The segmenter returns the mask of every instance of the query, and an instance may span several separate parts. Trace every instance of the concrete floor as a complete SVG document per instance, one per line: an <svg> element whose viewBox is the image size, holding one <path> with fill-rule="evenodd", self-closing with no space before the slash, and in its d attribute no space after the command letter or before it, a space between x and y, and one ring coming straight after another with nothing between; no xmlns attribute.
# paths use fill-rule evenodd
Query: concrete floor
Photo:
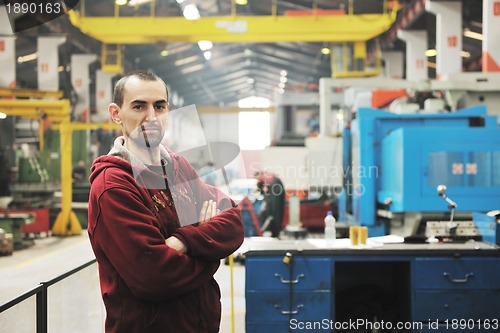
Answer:
<svg viewBox="0 0 500 333"><path fill-rule="evenodd" d="M3 304L30 289L37 286L41 282L48 281L93 259L93 255L87 235L84 231L81 235L68 237L49 237L36 239L33 246L16 252L11 256L0 256L0 304ZM233 267L233 285L234 303L231 302L231 275L229 266L222 263L215 277L219 284L221 289L223 313L220 333L245 333L245 300L244 296L245 280L244 266L236 262ZM96 272L95 266L78 279L90 280L92 285L84 287L92 290L91 294L96 297L81 301L75 300L75 296L72 291L71 304L78 304L80 312L67 318L52 316L52 321L50 313L67 311L63 304L61 309L53 309L66 302L55 300L51 311L51 302L49 297L49 327L60 327L60 329L52 329L51 333L71 326L74 332L81 332L98 333L95 327L90 327L88 323L94 321L101 321L104 315L103 309L96 308L92 302L100 302ZM15 313L19 311L7 311L0 315L0 332L12 331L12 327L19 331L19 326L14 326L9 322L12 316L29 315L29 313ZM67 286L65 290L64 285L56 291L61 294L60 299L70 292L66 290L74 290L74 286ZM29 324L24 323L22 331L31 332ZM35 316L32 305L28 305L26 311L33 312L31 317ZM82 316L82 309L87 309L87 315ZM83 293L81 297L88 298L87 293ZM100 328L102 323L94 323ZM68 284L76 282L68 280ZM57 318L61 323L54 322ZM233 306L234 312L230 312ZM87 307L82 307L83 303Z"/></svg>

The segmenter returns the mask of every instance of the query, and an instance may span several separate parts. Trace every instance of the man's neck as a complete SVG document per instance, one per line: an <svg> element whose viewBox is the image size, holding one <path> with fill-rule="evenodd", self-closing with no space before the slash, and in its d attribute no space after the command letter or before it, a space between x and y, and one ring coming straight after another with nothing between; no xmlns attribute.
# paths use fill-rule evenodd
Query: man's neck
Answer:
<svg viewBox="0 0 500 333"><path fill-rule="evenodd" d="M139 147L133 141L126 138L124 145L127 150L143 163L146 165L150 165L157 166L161 165L161 153L159 145L152 147L145 147L143 146Z"/></svg>

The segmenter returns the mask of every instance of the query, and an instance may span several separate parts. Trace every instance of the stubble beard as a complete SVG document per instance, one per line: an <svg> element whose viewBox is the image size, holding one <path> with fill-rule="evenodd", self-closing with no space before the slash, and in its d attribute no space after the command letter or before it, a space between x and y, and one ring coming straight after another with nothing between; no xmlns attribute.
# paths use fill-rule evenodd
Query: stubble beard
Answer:
<svg viewBox="0 0 500 333"><path fill-rule="evenodd" d="M164 135L164 131L162 130L162 126L156 122L150 122L152 123L142 124L137 128L129 135L129 139L133 141L137 146L142 146L146 148L151 148L156 147L160 145Z"/></svg>

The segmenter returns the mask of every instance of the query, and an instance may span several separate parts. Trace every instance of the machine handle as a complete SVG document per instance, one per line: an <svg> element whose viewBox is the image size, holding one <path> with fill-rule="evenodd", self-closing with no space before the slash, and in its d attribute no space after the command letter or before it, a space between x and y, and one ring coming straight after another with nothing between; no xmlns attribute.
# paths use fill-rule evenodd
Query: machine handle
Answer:
<svg viewBox="0 0 500 333"><path fill-rule="evenodd" d="M306 276L303 274L299 274L295 280L284 280L281 274L275 273L275 277L279 278L281 282L281 283L286 284L297 284L299 282L300 278L304 278Z"/></svg>
<svg viewBox="0 0 500 333"><path fill-rule="evenodd" d="M449 273L445 272L443 274L444 277L448 278L449 281L453 283L467 283L469 279L470 278L474 277L474 273L472 272L466 274L464 279L453 279Z"/></svg>
<svg viewBox="0 0 500 333"><path fill-rule="evenodd" d="M288 310L290 311L284 310L280 310L281 309L281 306L275 303L274 308L279 309L281 313L281 314L286 315L293 315L298 314L300 308L302 308L305 306L302 304L300 304L296 306L296 310Z"/></svg>

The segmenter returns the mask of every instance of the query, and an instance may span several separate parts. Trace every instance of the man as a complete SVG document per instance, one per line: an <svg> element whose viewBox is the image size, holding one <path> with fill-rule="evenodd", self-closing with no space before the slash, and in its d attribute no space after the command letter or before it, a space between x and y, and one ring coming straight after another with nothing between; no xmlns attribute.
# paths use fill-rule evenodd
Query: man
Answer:
<svg viewBox="0 0 500 333"><path fill-rule="evenodd" d="M286 199L286 195L284 185L278 176L271 172L266 171L256 172L257 183L257 187L264 196L264 201L262 211L260 212L262 223L262 231L271 231L271 236L274 237L279 238L282 228L282 224Z"/></svg>
<svg viewBox="0 0 500 333"><path fill-rule="evenodd" d="M149 72L138 71L127 74L116 83L113 102L108 109L113 121L121 125L123 136L116 139L108 155L97 158L92 165L88 231L91 243L99 265L101 291L107 314L105 329L107 333L124 332L128 333L167 332L177 333L206 332L218 332L221 316L220 290L213 276L222 260L233 252L242 244L244 233L239 210L234 202L217 189L204 183L185 159L163 147L161 143L165 130L165 119L169 108L166 84L158 76Z"/></svg>
<svg viewBox="0 0 500 333"><path fill-rule="evenodd" d="M72 175L73 181L79 183L84 181L86 177L86 175L85 164L83 160L79 160L77 164L78 165L73 168Z"/></svg>

